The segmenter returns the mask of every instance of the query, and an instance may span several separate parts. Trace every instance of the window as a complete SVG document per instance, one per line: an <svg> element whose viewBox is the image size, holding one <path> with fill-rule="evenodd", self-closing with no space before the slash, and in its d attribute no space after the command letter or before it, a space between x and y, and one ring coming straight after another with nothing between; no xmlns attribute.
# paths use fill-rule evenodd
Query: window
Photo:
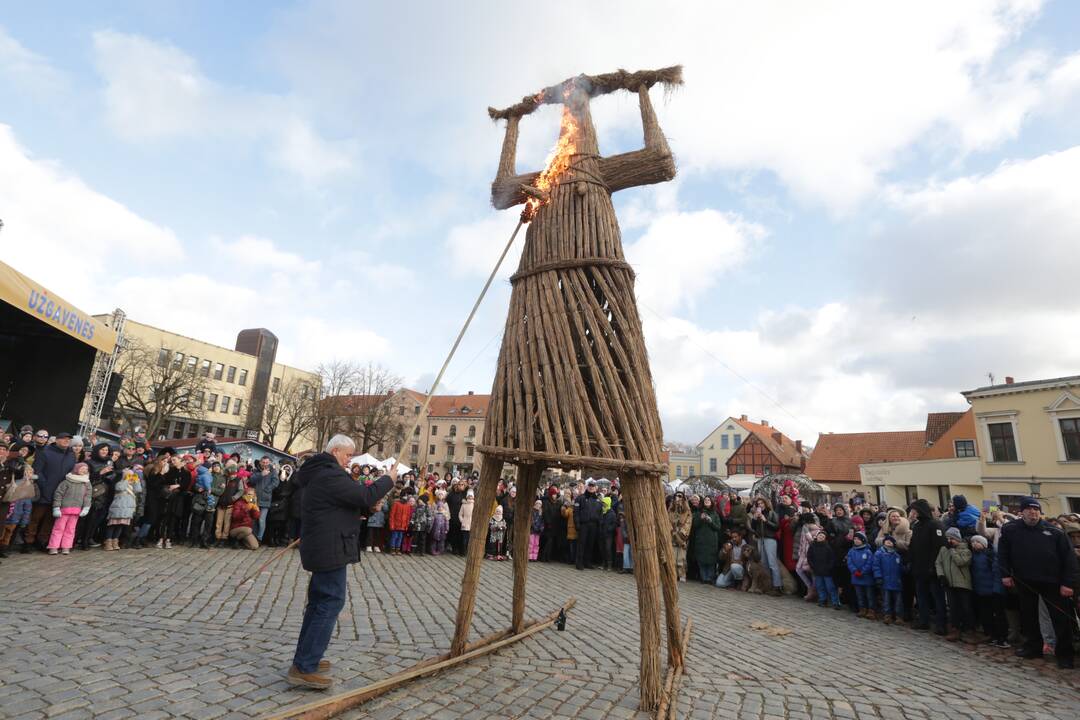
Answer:
<svg viewBox="0 0 1080 720"><path fill-rule="evenodd" d="M763 475L767 476L771 474L771 466L769 465L764 465L762 470L763 474Z"/></svg>
<svg viewBox="0 0 1080 720"><path fill-rule="evenodd" d="M178 368L183 365L185 355L180 352L175 352L173 359L173 365Z"/></svg>
<svg viewBox="0 0 1080 720"><path fill-rule="evenodd" d="M457 433L457 429L455 425L451 425L449 431L449 435L451 438L456 437Z"/></svg>
<svg viewBox="0 0 1080 720"><path fill-rule="evenodd" d="M741 443L741 434L733 434L733 447L738 448Z"/></svg>
<svg viewBox="0 0 1080 720"><path fill-rule="evenodd" d="M226 378L227 382L234 383L236 375L237 368L233 366L229 366Z"/></svg>
<svg viewBox="0 0 1080 720"><path fill-rule="evenodd" d="M205 403L205 392L203 391L196 392L193 405L194 405L194 409L198 410L202 409Z"/></svg>
<svg viewBox="0 0 1080 720"><path fill-rule="evenodd" d="M431 435L435 438L438 434L438 427L437 425L433 425Z"/></svg>
<svg viewBox="0 0 1080 720"><path fill-rule="evenodd" d="M468 460L472 460L474 455L474 452L472 447L471 446L466 448L466 459Z"/></svg>
<svg viewBox="0 0 1080 720"><path fill-rule="evenodd" d="M405 407L403 406L399 406L398 409L398 415L400 416L404 416L405 414Z"/></svg>
<svg viewBox="0 0 1080 720"><path fill-rule="evenodd" d="M1076 418L1059 420L1063 443L1065 448L1065 456L1068 461L1080 461L1080 419Z"/></svg>
<svg viewBox="0 0 1080 720"><path fill-rule="evenodd" d="M377 451L380 455L384 453L384 446L381 442L377 447Z"/></svg>
<svg viewBox="0 0 1080 720"><path fill-rule="evenodd" d="M248 375L248 369L241 369L239 375L238 385L242 386L246 386ZM304 397L306 400L306 391ZM306 385L304 389L306 390Z"/></svg>
<svg viewBox="0 0 1080 720"><path fill-rule="evenodd" d="M726 434L721 436L721 449L729 449L729 436Z"/></svg>
<svg viewBox="0 0 1080 720"><path fill-rule="evenodd" d="M428 454L431 455L435 455L436 451L436 446L434 445L430 445Z"/></svg>
<svg viewBox="0 0 1080 720"><path fill-rule="evenodd" d="M198 430L198 425L194 423L189 423L187 426L186 438L196 438Z"/></svg>
<svg viewBox="0 0 1080 720"><path fill-rule="evenodd" d="M219 427L217 427L215 433L217 437L226 437L227 435L225 428Z"/></svg>
<svg viewBox="0 0 1080 720"><path fill-rule="evenodd" d="M676 478L681 478L682 476L682 466L680 465L676 465Z"/></svg>
<svg viewBox="0 0 1080 720"><path fill-rule="evenodd" d="M998 496L998 503L1001 509L1014 514L1018 514L1020 503L1024 497L1023 495L1007 495L1003 494Z"/></svg>
<svg viewBox="0 0 1080 720"><path fill-rule="evenodd" d="M903 487L905 496L905 506L908 506L918 498L917 487L915 486L908 485Z"/></svg>
<svg viewBox="0 0 1080 720"><path fill-rule="evenodd" d="M187 370L193 374L195 374L198 362L198 358L194 356L188 356L187 361Z"/></svg>
<svg viewBox="0 0 1080 720"><path fill-rule="evenodd" d="M209 375L211 365L211 361L204 359L201 364L200 369L200 374L204 377L208 377Z"/></svg>
<svg viewBox="0 0 1080 720"><path fill-rule="evenodd" d="M272 392L277 393L280 387L280 377L274 377L272 380Z"/></svg>
<svg viewBox="0 0 1080 720"><path fill-rule="evenodd" d="M211 393L208 397L208 402L206 408L209 411L216 411L216 407L218 398L217 394Z"/></svg>
<svg viewBox="0 0 1080 720"><path fill-rule="evenodd" d="M937 486L938 503L937 501L937 506L943 510L948 508L951 501L949 486L945 485L946 486Z"/></svg>
<svg viewBox="0 0 1080 720"><path fill-rule="evenodd" d="M224 367L223 363L215 363L213 371L213 378L216 380L221 380L223 375Z"/></svg>
<svg viewBox="0 0 1080 720"><path fill-rule="evenodd" d="M237 398L234 406L233 414L239 416L241 413L242 403L242 399Z"/></svg>
<svg viewBox="0 0 1080 720"><path fill-rule="evenodd" d="M717 467L718 463L717 458L709 458L709 473L717 473Z"/></svg>
<svg viewBox="0 0 1080 720"><path fill-rule="evenodd" d="M454 457L454 453L455 449L453 445L447 445L447 451L446 456L447 460L452 460Z"/></svg>
<svg viewBox="0 0 1080 720"><path fill-rule="evenodd" d="M413 411L414 415L419 415L420 411L420 407L419 405L415 405Z"/></svg>
<svg viewBox="0 0 1080 720"><path fill-rule="evenodd" d="M1080 513L1080 497L1066 497L1068 504L1070 513Z"/></svg>
<svg viewBox="0 0 1080 720"><path fill-rule="evenodd" d="M959 458L972 457L976 457L975 448L975 444L974 440L954 440L955 457Z"/></svg>
<svg viewBox="0 0 1080 720"><path fill-rule="evenodd" d="M222 396L221 401L221 406L220 411L225 414L229 413L231 398L228 396Z"/></svg>
<svg viewBox="0 0 1080 720"><path fill-rule="evenodd" d="M1017 457L1013 427L1011 422L987 424L991 445L992 462L1017 462Z"/></svg>
<svg viewBox="0 0 1080 720"><path fill-rule="evenodd" d="M745 466L743 465L736 465L736 474L745 474Z"/></svg>
<svg viewBox="0 0 1080 720"><path fill-rule="evenodd" d="M415 458L416 457L418 456L419 452L419 447L416 443L411 446L411 456Z"/></svg>
<svg viewBox="0 0 1080 720"><path fill-rule="evenodd" d="M162 347L159 352L157 363L160 367L166 367L168 363L170 355L170 351L166 348Z"/></svg>
<svg viewBox="0 0 1080 720"><path fill-rule="evenodd" d="M239 431L236 429L230 429L228 432L230 438L235 438L239 437Z"/></svg>
<svg viewBox="0 0 1080 720"><path fill-rule="evenodd" d="M415 436L419 436L420 434L420 428L418 424L414 429L413 434Z"/></svg>
<svg viewBox="0 0 1080 720"><path fill-rule="evenodd" d="M476 427L474 426L470 426L468 430L468 437L471 438L475 438L476 436Z"/></svg>
<svg viewBox="0 0 1080 720"><path fill-rule="evenodd" d="M184 437L184 430L185 424L182 422L175 422L173 431L172 435L173 439L180 439Z"/></svg>

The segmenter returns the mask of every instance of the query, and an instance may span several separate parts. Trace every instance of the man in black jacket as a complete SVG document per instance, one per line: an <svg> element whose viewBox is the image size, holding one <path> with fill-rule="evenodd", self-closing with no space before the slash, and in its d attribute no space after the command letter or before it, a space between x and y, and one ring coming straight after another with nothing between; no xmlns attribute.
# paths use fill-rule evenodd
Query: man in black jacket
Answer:
<svg viewBox="0 0 1080 720"><path fill-rule="evenodd" d="M946 544L943 524L934 518L929 502L923 499L916 499L909 507L909 519L912 533L907 556L915 586L919 616L919 623L913 627L917 630L929 630L929 613L932 605L935 613L935 634L946 635L946 614L945 593L936 576L936 561L940 548Z"/></svg>
<svg viewBox="0 0 1080 720"><path fill-rule="evenodd" d="M391 489L397 476L396 466L371 485L354 482L345 468L355 449L353 441L345 435L336 435L329 441L324 452L310 457L296 473L293 481L303 491L300 554L303 568L311 573L304 617L292 666L287 675L290 684L322 690L331 687L330 662L322 659L346 599L347 565L360 562L359 518Z"/></svg>
<svg viewBox="0 0 1080 720"><path fill-rule="evenodd" d="M1062 531L1042 520L1040 503L1032 497L1025 497L1020 502L1021 518L1008 523L1002 528L998 551L1003 584L1007 588L1015 588L1019 596L1021 629L1026 642L1015 654L1023 658L1041 657L1043 645L1038 616L1039 597L1043 599L1054 627L1057 640L1055 651L1058 667L1064 669L1073 669L1074 655L1072 639L1073 612L1072 607L1073 588L1077 583L1077 560L1067 537Z"/></svg>
<svg viewBox="0 0 1080 720"><path fill-rule="evenodd" d="M593 560L596 542L599 535L599 528L603 510L601 502L597 495L597 486L595 481L590 480L584 493L580 494L574 504L574 521L578 535L576 559L576 569L581 570L586 568L593 569Z"/></svg>

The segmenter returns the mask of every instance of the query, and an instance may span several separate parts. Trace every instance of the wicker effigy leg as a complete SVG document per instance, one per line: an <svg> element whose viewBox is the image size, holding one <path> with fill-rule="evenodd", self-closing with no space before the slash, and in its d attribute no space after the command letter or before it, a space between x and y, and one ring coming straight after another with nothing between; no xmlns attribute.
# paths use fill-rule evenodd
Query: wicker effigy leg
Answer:
<svg viewBox="0 0 1080 720"><path fill-rule="evenodd" d="M641 660L639 670L639 684L640 710L652 712L658 705L661 693L660 631L659 626L660 604L660 574L656 533L657 527L652 499L645 476L634 475L626 479L625 488L626 515L631 528L634 571L638 594Z"/></svg>
<svg viewBox="0 0 1080 720"><path fill-rule="evenodd" d="M536 491L543 468L538 465L519 466L518 493L515 502L513 552L513 572L512 623L513 632L520 632L525 622L524 618L531 518Z"/></svg>
<svg viewBox="0 0 1080 720"><path fill-rule="evenodd" d="M482 466L480 479L475 495L469 545L467 551L466 567L462 579L462 588L459 600L455 624L455 633L451 648L451 655L456 656L463 653L468 640L475 603L482 562L487 538L488 523L503 465L502 461L496 458L486 457Z"/></svg>
<svg viewBox="0 0 1080 720"><path fill-rule="evenodd" d="M670 666L680 666L683 662L681 649L683 645L676 569L670 539L671 530L664 498L664 493L659 478L649 477L645 480L652 499L658 531L658 543L660 566L660 578L663 594L668 645L668 662Z"/></svg>

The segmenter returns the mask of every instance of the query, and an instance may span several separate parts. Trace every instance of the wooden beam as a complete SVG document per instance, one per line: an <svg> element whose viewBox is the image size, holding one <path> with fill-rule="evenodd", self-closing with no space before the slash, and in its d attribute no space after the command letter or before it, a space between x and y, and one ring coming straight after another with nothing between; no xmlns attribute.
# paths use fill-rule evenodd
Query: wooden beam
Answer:
<svg viewBox="0 0 1080 720"><path fill-rule="evenodd" d="M512 628L513 632L521 632L524 628L524 616L526 593L526 584L531 526L531 517L536 491L543 469L541 465L527 465L520 468L522 477L515 502L515 511L513 531L513 565Z"/></svg>
<svg viewBox="0 0 1080 720"><path fill-rule="evenodd" d="M685 663L678 665L669 665L661 699L656 715L656 720L668 720L669 716L673 720L675 716L678 689L680 685ZM681 657L685 659L692 623L692 618L688 618L682 631L682 644L680 650Z"/></svg>
<svg viewBox="0 0 1080 720"><path fill-rule="evenodd" d="M503 462L497 458L485 456L478 485L475 492L469 542L455 622L455 632L450 651L453 656L461 655L464 651L470 630L485 549L488 527L497 487L501 474Z"/></svg>
<svg viewBox="0 0 1080 720"><path fill-rule="evenodd" d="M614 72L595 75L579 75L543 89L532 95L524 97L521 102L501 110L489 107L488 112L492 119L507 119L532 113L542 104L562 104L571 92L578 91L585 93L590 98L620 90L636 92L642 87L649 88L658 83L670 86L683 84L681 64L655 70L638 71L633 73L620 69Z"/></svg>
<svg viewBox="0 0 1080 720"><path fill-rule="evenodd" d="M464 654L451 657L447 654L439 657L426 660L372 684L313 702L288 708L276 714L269 716L265 720L326 720L397 688L409 680L436 673L442 670L490 653L531 636L554 625L560 612L570 611L576 603L576 598L571 597L560 609L532 623L521 632L507 636L510 630L504 630L486 637L482 640L469 646Z"/></svg>

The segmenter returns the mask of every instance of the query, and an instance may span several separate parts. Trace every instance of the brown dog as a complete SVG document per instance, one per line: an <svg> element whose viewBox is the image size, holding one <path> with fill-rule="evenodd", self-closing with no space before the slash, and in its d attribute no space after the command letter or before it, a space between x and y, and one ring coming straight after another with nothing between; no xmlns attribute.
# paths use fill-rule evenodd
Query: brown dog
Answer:
<svg viewBox="0 0 1080 720"><path fill-rule="evenodd" d="M742 590L757 594L763 594L772 589L771 576L766 566L762 563L756 546L748 545L744 548L742 556L745 572L741 586Z"/></svg>

